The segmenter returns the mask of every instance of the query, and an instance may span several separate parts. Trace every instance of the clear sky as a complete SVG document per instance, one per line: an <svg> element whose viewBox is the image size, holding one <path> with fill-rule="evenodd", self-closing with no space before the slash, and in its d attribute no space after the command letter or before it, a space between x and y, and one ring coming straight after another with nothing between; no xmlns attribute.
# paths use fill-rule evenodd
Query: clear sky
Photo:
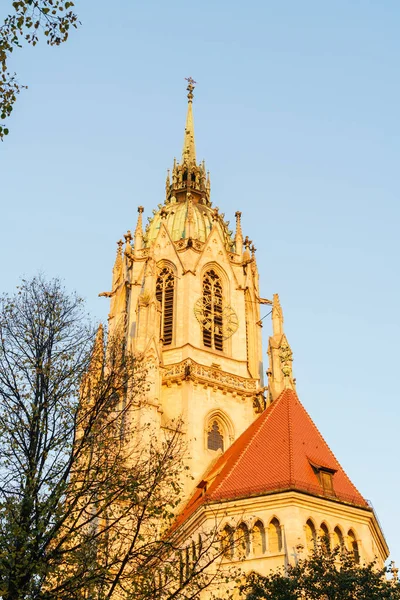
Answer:
<svg viewBox="0 0 400 600"><path fill-rule="evenodd" d="M95 321L107 318L107 300L96 295L109 289L117 241L127 229L135 229L137 205L144 205L146 218L164 198L165 174L182 147L186 104L185 76L197 80L194 105L197 152L210 170L212 202L234 223L234 212L241 209L243 228L256 245L262 297L279 292L284 311L286 332L293 349L299 396L352 480L377 511L394 558L400 562L399 389L400 282L399 273L400 3L396 0L337 0L333 2L285 0L204 0L200 2L154 0L76 0L76 9L83 24L61 48L49 48L44 44L15 52L12 65L29 89L21 94L9 124L10 136L0 147L1 189L1 290L12 291L21 276L42 272L63 277L68 288L81 292ZM6 13L10 0L1 0L0 16ZM266 317L264 329L265 343L271 325Z"/></svg>

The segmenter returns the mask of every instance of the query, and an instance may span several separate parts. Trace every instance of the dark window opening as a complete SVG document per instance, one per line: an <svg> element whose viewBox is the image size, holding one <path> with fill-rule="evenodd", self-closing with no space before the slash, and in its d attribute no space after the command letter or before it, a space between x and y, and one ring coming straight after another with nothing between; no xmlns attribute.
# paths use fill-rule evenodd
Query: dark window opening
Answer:
<svg viewBox="0 0 400 600"><path fill-rule="evenodd" d="M222 433L221 433L219 425L217 421L213 421L211 427L208 432L207 447L211 450L215 451L219 449L224 450L224 442Z"/></svg>
<svg viewBox="0 0 400 600"><path fill-rule="evenodd" d="M156 299L160 302L161 308L160 336L162 339L163 345L172 345L173 331L174 292L174 275L171 269L165 266L161 271L157 279L156 286Z"/></svg>
<svg viewBox="0 0 400 600"><path fill-rule="evenodd" d="M223 351L223 301L222 286L220 278L214 270L210 270L204 275L203 282L203 306L204 310L203 329L203 342L206 347L212 348L218 350Z"/></svg>

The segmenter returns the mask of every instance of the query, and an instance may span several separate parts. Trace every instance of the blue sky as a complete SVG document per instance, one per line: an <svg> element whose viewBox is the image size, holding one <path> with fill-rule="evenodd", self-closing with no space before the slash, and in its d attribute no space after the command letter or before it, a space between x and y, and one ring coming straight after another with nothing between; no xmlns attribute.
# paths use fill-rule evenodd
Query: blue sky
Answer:
<svg viewBox="0 0 400 600"><path fill-rule="evenodd" d="M96 294L109 289L117 241L126 230L135 228L137 205L144 205L146 218L163 199L166 170L181 153L186 106L185 76L197 80L194 109L197 151L210 170L212 200L233 223L235 210L242 210L243 231L255 242L263 297L279 292L285 316L286 332L294 352L294 367L300 398L354 483L376 508L394 559L400 561L399 478L399 303L399 122L400 4L396 1L353 0L330 2L204 0L201 4L186 1L78 0L75 5L83 25L64 46L27 48L14 54L12 66L29 89L22 93L9 122L10 136L0 147L2 291L12 291L20 276L42 271L49 276L58 275L87 299L88 309L95 320L107 318L107 301ZM5 14L9 2L2 1L0 11ZM264 319L265 343L270 319Z"/></svg>

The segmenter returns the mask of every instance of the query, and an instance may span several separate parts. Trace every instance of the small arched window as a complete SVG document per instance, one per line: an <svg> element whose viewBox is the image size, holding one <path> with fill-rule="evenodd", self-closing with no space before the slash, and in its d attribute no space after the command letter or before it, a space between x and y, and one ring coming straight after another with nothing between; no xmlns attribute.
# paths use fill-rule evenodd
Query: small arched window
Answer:
<svg viewBox="0 0 400 600"><path fill-rule="evenodd" d="M254 525L252 531L252 543L253 555L258 556L264 554L265 550L265 531L263 523L259 519Z"/></svg>
<svg viewBox="0 0 400 600"><path fill-rule="evenodd" d="M306 538L307 549L309 553L315 552L314 551L316 547L316 532L315 527L311 519L307 520L305 528Z"/></svg>
<svg viewBox="0 0 400 600"><path fill-rule="evenodd" d="M273 518L269 525L268 531L269 551L272 553L276 553L282 551L282 537L280 524L277 518Z"/></svg>
<svg viewBox="0 0 400 600"><path fill-rule="evenodd" d="M344 543L343 536L341 531L339 527L335 527L333 534L333 538L334 548L338 547L343 550Z"/></svg>
<svg viewBox="0 0 400 600"><path fill-rule="evenodd" d="M209 270L204 274L203 281L203 316L202 320L203 340L204 346L217 350L223 351L223 293L221 280L215 270Z"/></svg>
<svg viewBox="0 0 400 600"><path fill-rule="evenodd" d="M174 300L174 274L171 268L167 267L163 267L158 275L156 285L156 297L161 306L161 313L160 336L162 339L163 345L169 345L172 343L173 333L173 322Z"/></svg>
<svg viewBox="0 0 400 600"><path fill-rule="evenodd" d="M324 551L329 551L330 547L330 542L329 531L327 525L323 522L320 527L320 538L321 546Z"/></svg>
<svg viewBox="0 0 400 600"><path fill-rule="evenodd" d="M224 450L224 440L222 432L222 428L217 420L213 420L210 425L207 435L207 445L208 449L215 451L219 449Z"/></svg>
<svg viewBox="0 0 400 600"><path fill-rule="evenodd" d="M221 538L221 543L223 554L225 558L233 558L234 538L234 530L227 524L222 531Z"/></svg>
<svg viewBox="0 0 400 600"><path fill-rule="evenodd" d="M355 535L354 533L351 529L348 533L348 549L353 555L354 559L356 563L359 563L360 559L358 543Z"/></svg>
<svg viewBox="0 0 400 600"><path fill-rule="evenodd" d="M235 546L237 550L238 558L241 559L245 558L249 554L250 548L250 539L248 527L245 523L240 523L236 530L235 535Z"/></svg>

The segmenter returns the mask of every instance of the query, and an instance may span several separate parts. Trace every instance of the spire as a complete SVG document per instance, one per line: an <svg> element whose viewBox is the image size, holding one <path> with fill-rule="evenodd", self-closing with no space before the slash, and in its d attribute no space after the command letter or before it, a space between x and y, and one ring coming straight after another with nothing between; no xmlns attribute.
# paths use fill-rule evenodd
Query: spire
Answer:
<svg viewBox="0 0 400 600"><path fill-rule="evenodd" d="M242 212L238 211L235 213L236 221L236 228L235 241L236 253L240 255L242 255L243 247L243 236L241 226L241 213Z"/></svg>
<svg viewBox="0 0 400 600"><path fill-rule="evenodd" d="M195 148L194 129L192 108L193 94L194 86L196 82L190 77L185 79L188 81L187 92L188 90L188 105L186 123L184 140L182 156L182 163L196 164L196 153Z"/></svg>
<svg viewBox="0 0 400 600"><path fill-rule="evenodd" d="M122 274L123 263L122 258L122 251L123 241L120 239L117 243L118 249L117 247L117 252L115 261L113 269L113 289L114 287L114 283L117 282Z"/></svg>
<svg viewBox="0 0 400 600"><path fill-rule="evenodd" d="M278 294L273 294L272 313L273 336L279 335L283 335L283 322L284 324L283 314Z"/></svg>
<svg viewBox="0 0 400 600"><path fill-rule="evenodd" d="M143 233L142 218L142 214L144 210L143 206L139 206L137 210L138 210L138 218L136 227L134 235L134 247L135 251L139 250L142 248L143 242Z"/></svg>
<svg viewBox="0 0 400 600"><path fill-rule="evenodd" d="M295 380L293 377L292 365L293 359L293 353L284 332L283 322L284 324L283 314L278 294L274 294L272 306L272 321L273 333L269 340L268 352L269 358L269 368L267 372L268 377L269 401L275 400L284 389L295 389Z"/></svg>

